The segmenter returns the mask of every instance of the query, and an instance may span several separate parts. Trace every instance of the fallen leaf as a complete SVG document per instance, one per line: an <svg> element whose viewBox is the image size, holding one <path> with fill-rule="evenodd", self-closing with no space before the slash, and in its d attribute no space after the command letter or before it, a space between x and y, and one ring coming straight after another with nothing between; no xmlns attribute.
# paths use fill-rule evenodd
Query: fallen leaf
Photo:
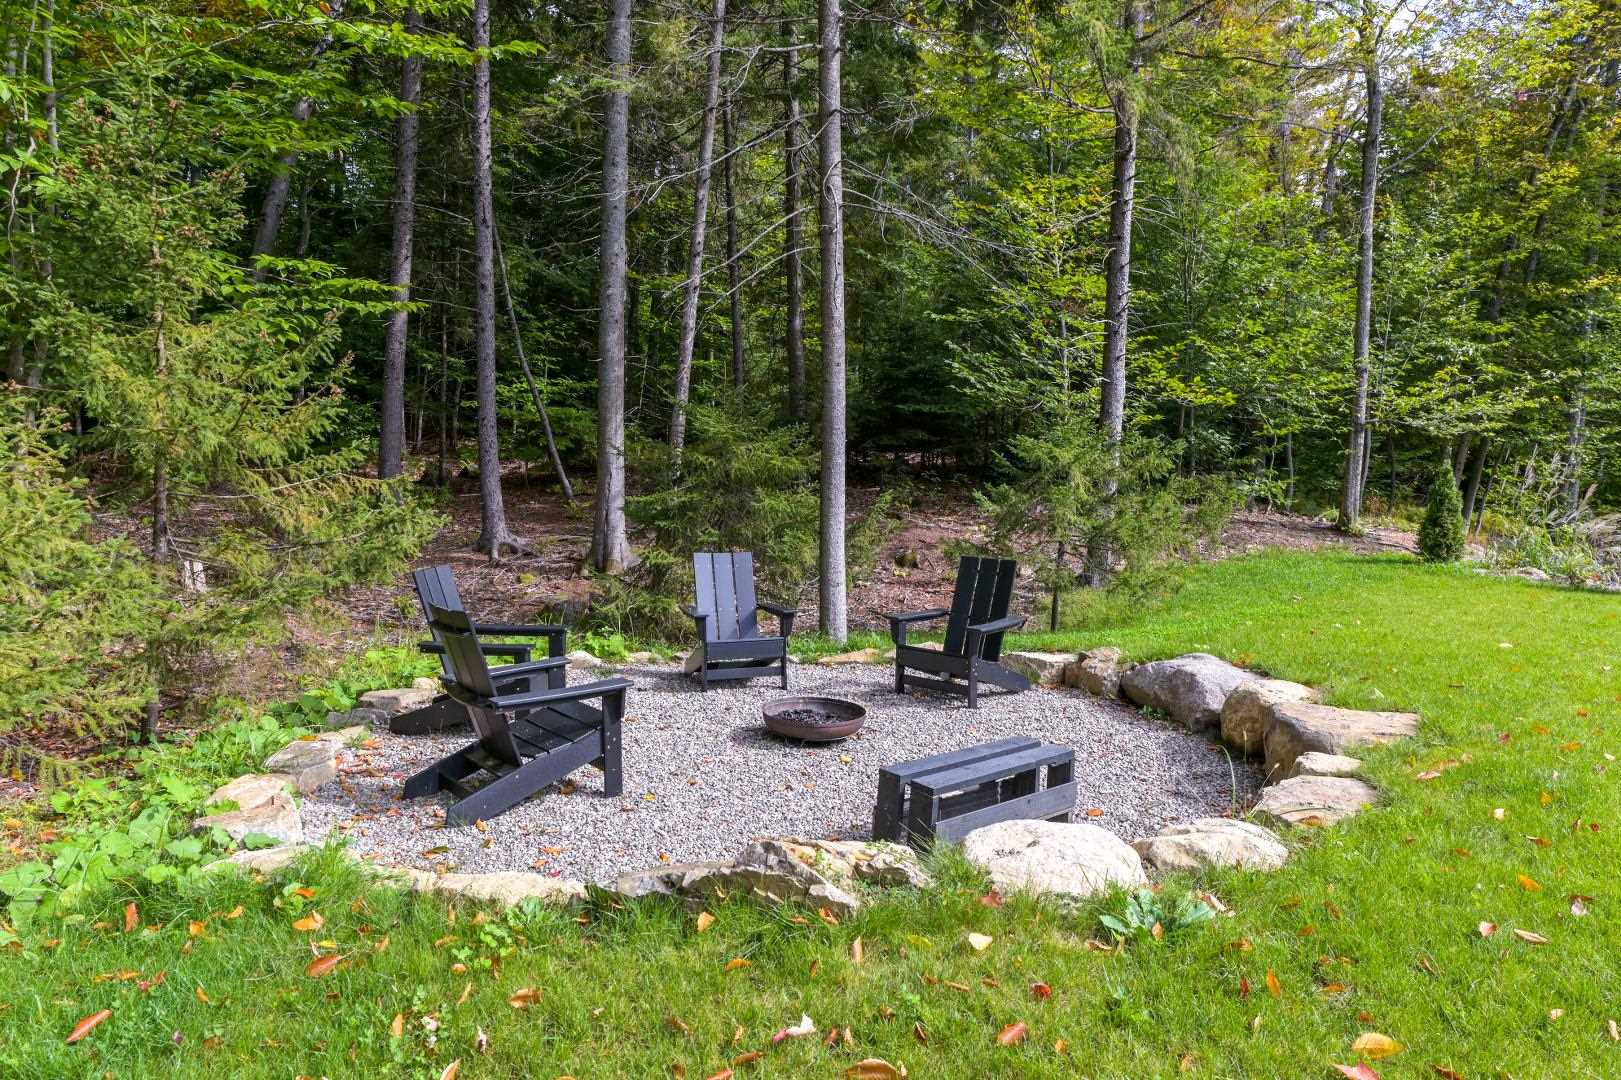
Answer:
<svg viewBox="0 0 1621 1080"><path fill-rule="evenodd" d="M206 920L193 920L188 923L188 936L194 938L202 935L206 927Z"/></svg>
<svg viewBox="0 0 1621 1080"><path fill-rule="evenodd" d="M305 899L313 899L316 895L316 890L307 886L301 886L293 890L295 894Z"/></svg>
<svg viewBox="0 0 1621 1080"><path fill-rule="evenodd" d="M1379 1080L1379 1074L1369 1066L1362 1064L1351 1066L1339 1064L1333 1064L1332 1067L1350 1080Z"/></svg>
<svg viewBox="0 0 1621 1080"><path fill-rule="evenodd" d="M1524 838L1539 847L1546 847L1551 846L1552 842L1549 838L1528 835Z"/></svg>
<svg viewBox="0 0 1621 1080"><path fill-rule="evenodd" d="M1498 926L1496 923L1488 921L1481 921L1477 927L1477 931L1482 938L1489 937L1497 932Z"/></svg>
<svg viewBox="0 0 1621 1080"><path fill-rule="evenodd" d="M716 916L706 911L701 913L697 916L695 925L698 933L702 933L708 930L716 921Z"/></svg>
<svg viewBox="0 0 1621 1080"><path fill-rule="evenodd" d="M537 987L524 987L509 995L508 1002L513 1009L522 1009L536 1003L540 1000L542 993Z"/></svg>
<svg viewBox="0 0 1621 1080"><path fill-rule="evenodd" d="M1030 985L1031 994L1038 1000L1044 1000L1050 998L1053 992L1051 986L1044 982L1035 982Z"/></svg>
<svg viewBox="0 0 1621 1080"><path fill-rule="evenodd" d="M1607 1033L1612 1042L1621 1042L1621 1027L1615 1019L1611 1019L1607 1021Z"/></svg>
<svg viewBox="0 0 1621 1080"><path fill-rule="evenodd" d="M1430 1067L1433 1072L1444 1080L1464 1080L1463 1075L1450 1068L1439 1065L1433 1064Z"/></svg>
<svg viewBox="0 0 1621 1080"><path fill-rule="evenodd" d="M946 980L941 984L947 988L961 992L970 992L971 988L966 984L959 982L950 980Z"/></svg>
<svg viewBox="0 0 1621 1080"><path fill-rule="evenodd" d="M839 925L838 920L828 908L824 907L818 907L817 914L827 925L834 926Z"/></svg>
<svg viewBox="0 0 1621 1080"><path fill-rule="evenodd" d="M1067 1044L1066 1040L1060 1038L1055 1041L1053 1049L1055 1054L1060 1055L1066 1054L1067 1050Z"/></svg>
<svg viewBox="0 0 1621 1080"><path fill-rule="evenodd" d="M882 1059L876 1058L868 1058L858 1062L845 1070L843 1076L848 1080L896 1080L907 1076L904 1068L899 1068Z"/></svg>
<svg viewBox="0 0 1621 1080"><path fill-rule="evenodd" d="M1393 1056L1401 1052L1403 1048L1400 1043L1388 1036L1377 1032L1365 1032L1354 1040L1351 1050L1376 1060Z"/></svg>
<svg viewBox="0 0 1621 1080"><path fill-rule="evenodd" d="M995 889L993 888L980 898L980 903L988 907L999 908L1005 905L1005 898Z"/></svg>
<svg viewBox="0 0 1621 1080"><path fill-rule="evenodd" d="M1525 874L1518 874L1517 880L1521 887L1527 891L1542 891L1543 886Z"/></svg>
<svg viewBox="0 0 1621 1080"><path fill-rule="evenodd" d="M751 961L745 958L740 957L736 957L727 962L724 969L728 972L734 971L746 968L751 966Z"/></svg>
<svg viewBox="0 0 1621 1080"><path fill-rule="evenodd" d="M1549 1011L1549 1019L1551 1022L1555 1022L1561 1019L1565 1014L1565 1010L1562 1008L1554 1008Z"/></svg>
<svg viewBox="0 0 1621 1080"><path fill-rule="evenodd" d="M1570 911L1573 916L1580 917L1587 915L1589 911L1588 905L1592 902L1592 898L1587 896L1579 895L1573 895L1569 897L1570 905Z"/></svg>
<svg viewBox="0 0 1621 1080"><path fill-rule="evenodd" d="M1516 928L1513 932L1515 936L1526 942L1537 945L1547 944L1549 940L1544 936L1533 931Z"/></svg>
<svg viewBox="0 0 1621 1080"><path fill-rule="evenodd" d="M1024 1041L1027 1035L1027 1028L1025 1022L1019 1021L1005 1025L996 1038L997 1046L1007 1047L1015 1045Z"/></svg>
<svg viewBox="0 0 1621 1080"><path fill-rule="evenodd" d="M1265 979L1269 994L1276 999L1281 999L1282 993L1281 984L1275 972L1268 968Z"/></svg>
<svg viewBox="0 0 1621 1080"><path fill-rule="evenodd" d="M976 951L984 951L991 945L994 939L991 936L975 932L970 932L967 936L967 940L971 947Z"/></svg>
<svg viewBox="0 0 1621 1080"><path fill-rule="evenodd" d="M1320 987L1320 992L1326 995L1335 995L1345 993L1348 989L1344 984L1335 982L1326 984Z"/></svg>
<svg viewBox="0 0 1621 1080"><path fill-rule="evenodd" d="M490 1039L488 1035L482 1027L478 1027L475 1034L474 1045L476 1051L480 1053L487 1053L490 1045Z"/></svg>
<svg viewBox="0 0 1621 1080"><path fill-rule="evenodd" d="M439 1080L455 1080L460 1071L461 1063L461 1059L456 1059L448 1064L440 1074Z"/></svg>
<svg viewBox="0 0 1621 1080"><path fill-rule="evenodd" d="M1416 775L1415 779L1419 781L1428 781L1439 778L1442 774L1439 770L1427 770Z"/></svg>
<svg viewBox="0 0 1621 1080"><path fill-rule="evenodd" d="M319 930L324 924L324 918L316 911L310 915L293 922L292 926L294 930L309 932Z"/></svg>
<svg viewBox="0 0 1621 1080"><path fill-rule="evenodd" d="M307 967L305 972L308 977L317 978L327 975L337 966L341 958L336 952L317 957Z"/></svg>
<svg viewBox="0 0 1621 1080"><path fill-rule="evenodd" d="M1506 810L1500 807L1493 810L1493 816L1495 820L1502 821L1506 815Z"/></svg>
<svg viewBox="0 0 1621 1080"><path fill-rule="evenodd" d="M673 1014L665 1016L664 1022L665 1026L681 1034L690 1036L692 1033L690 1027Z"/></svg>
<svg viewBox="0 0 1621 1080"><path fill-rule="evenodd" d="M230 921L238 919L244 914L244 907L239 904L223 916Z"/></svg>
<svg viewBox="0 0 1621 1080"><path fill-rule="evenodd" d="M137 905L132 901L126 905L123 924L125 933L133 932L138 924L139 920Z"/></svg>
<svg viewBox="0 0 1621 1080"><path fill-rule="evenodd" d="M921 1044L928 1044L928 1038L927 1032L921 1021L914 1022L913 1031L914 1039ZM837 1032L831 1032L830 1036L836 1036Z"/></svg>
<svg viewBox="0 0 1621 1080"><path fill-rule="evenodd" d="M402 1036L404 1031L404 1018L403 1013L396 1013L390 1024L389 1030L391 1038L398 1038Z"/></svg>
<svg viewBox="0 0 1621 1080"><path fill-rule="evenodd" d="M75 1025L65 1040L65 1044L73 1044L84 1038L98 1026L112 1016L112 1011L108 1009L103 1009L97 1012L85 1017ZM128 910L133 910L133 903Z"/></svg>
<svg viewBox="0 0 1621 1080"><path fill-rule="evenodd" d="M817 1030L810 1016L802 1013L800 1022L796 1025L787 1026L774 1033L770 1040L774 1046L790 1038L802 1037L813 1033Z"/></svg>
<svg viewBox="0 0 1621 1080"><path fill-rule="evenodd" d="M1241 976L1238 993L1241 1000L1247 999L1251 992L1251 986L1247 976Z"/></svg>
<svg viewBox="0 0 1621 1080"><path fill-rule="evenodd" d="M470 999L473 989L473 985L470 980L464 987L464 989L458 998L457 1005L465 1004Z"/></svg>
<svg viewBox="0 0 1621 1080"><path fill-rule="evenodd" d="M1093 807L1086 810L1086 816L1090 818L1096 818L1104 816L1104 810L1101 808Z"/></svg>
<svg viewBox="0 0 1621 1080"><path fill-rule="evenodd" d="M197 1001L203 1004L211 1004L211 1000L203 988L200 984L195 987L194 994Z"/></svg>
<svg viewBox="0 0 1621 1080"><path fill-rule="evenodd" d="M859 935L852 942L850 948L851 961L857 966L863 965L864 959L864 951L862 939Z"/></svg>
<svg viewBox="0 0 1621 1080"><path fill-rule="evenodd" d="M746 1052L737 1056L732 1063L734 1066L745 1065L765 1057L765 1052L760 1050L755 1050Z"/></svg>

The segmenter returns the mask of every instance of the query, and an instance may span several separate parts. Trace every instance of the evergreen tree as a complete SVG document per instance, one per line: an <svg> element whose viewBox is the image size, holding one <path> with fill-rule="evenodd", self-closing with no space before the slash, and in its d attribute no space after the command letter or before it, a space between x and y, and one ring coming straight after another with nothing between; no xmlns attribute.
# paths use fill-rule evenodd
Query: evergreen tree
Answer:
<svg viewBox="0 0 1621 1080"><path fill-rule="evenodd" d="M1465 545L1465 524L1462 518L1461 496L1451 464L1443 459L1437 462L1433 474L1426 511L1418 535L1418 546L1420 557L1427 562L1454 562L1462 557Z"/></svg>

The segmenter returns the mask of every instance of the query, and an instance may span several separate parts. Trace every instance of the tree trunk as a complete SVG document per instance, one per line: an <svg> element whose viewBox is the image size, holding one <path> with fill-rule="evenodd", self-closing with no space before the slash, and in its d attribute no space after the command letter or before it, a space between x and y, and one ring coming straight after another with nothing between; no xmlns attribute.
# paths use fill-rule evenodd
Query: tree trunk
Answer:
<svg viewBox="0 0 1621 1080"><path fill-rule="evenodd" d="M730 307L731 363L734 387L741 390L745 381L745 357L744 326L741 293L739 258L739 237L734 187L732 106L729 101L722 114L723 136L723 195L725 206L726 232L726 253Z"/></svg>
<svg viewBox="0 0 1621 1080"><path fill-rule="evenodd" d="M1467 531L1468 524L1473 516L1482 481L1486 460L1491 445L1483 437L1475 450L1475 454L1464 495L1462 505L1462 513Z"/></svg>
<svg viewBox="0 0 1621 1080"><path fill-rule="evenodd" d="M845 536L846 472L846 367L843 216L841 68L841 0L819 0L819 142L820 160L819 211L821 262L820 298L823 381L819 576L819 614L821 631L836 642L845 642L848 634Z"/></svg>
<svg viewBox="0 0 1621 1080"><path fill-rule="evenodd" d="M785 53L784 79L787 102L784 142L785 176L785 245L786 311L785 344L789 377L788 396L789 416L802 423L806 418L806 371L803 332L802 278L801 262L802 226L800 218L800 106L796 90L798 51L791 47ZM787 31L791 36L794 31L791 25Z"/></svg>
<svg viewBox="0 0 1621 1080"><path fill-rule="evenodd" d="M1582 448L1585 441L1586 414L1585 405L1580 390L1574 392L1568 415L1569 425L1565 455L1563 483L1568 515L1573 521L1581 506L1581 464Z"/></svg>
<svg viewBox="0 0 1621 1080"><path fill-rule="evenodd" d="M300 156L298 149L289 149L277 155L263 200L251 253L255 257L272 254L289 198L293 171ZM300 127L308 121L315 108L315 99L306 97L299 100L291 111L295 126ZM313 49L310 62L312 67L331 46L335 36L329 31ZM335 21L341 18L346 0L331 0L326 14L329 20ZM253 282L263 282L267 271L256 264L249 272Z"/></svg>
<svg viewBox="0 0 1621 1080"><path fill-rule="evenodd" d="M474 0L473 14L474 80L473 122L476 316L475 333L477 368L477 431L481 517L481 532L475 547L498 561L506 552L521 553L527 545L511 533L504 507L499 442L496 357L493 168L491 104L490 35L490 0Z"/></svg>
<svg viewBox="0 0 1621 1080"><path fill-rule="evenodd" d="M378 476L385 480L401 473L405 426L404 407L407 351L408 313L404 306L411 297L419 117L416 107L421 98L423 59L418 54L406 57L402 66L400 100L411 107L397 121L396 176L392 213L393 227L390 278L394 301L402 306L389 314L386 332ZM407 10L406 25L408 33L416 33L422 25L413 7Z"/></svg>
<svg viewBox="0 0 1621 1080"><path fill-rule="evenodd" d="M1348 531L1356 527L1362 511L1364 464L1369 395L1374 249L1374 224L1383 106L1383 89L1377 56L1371 52L1373 45L1369 41L1364 73L1366 83L1367 111L1362 148L1361 198L1359 208L1359 249L1357 283L1357 303L1353 347L1356 386L1352 406L1351 426L1339 517L1339 527Z"/></svg>
<svg viewBox="0 0 1621 1080"><path fill-rule="evenodd" d="M1468 462L1473 434L1469 432L1465 432L1458 438L1453 457L1453 469L1455 482L1462 483L1464 472Z"/></svg>
<svg viewBox="0 0 1621 1080"><path fill-rule="evenodd" d="M495 248L506 310L517 356L528 388L542 426L543 437L550 462L566 502L573 502L574 492L556 444L555 435L543 397L529 365L510 287L510 279L498 228L494 232Z"/></svg>
<svg viewBox="0 0 1621 1080"><path fill-rule="evenodd" d="M629 93L631 46L631 0L611 0L606 53L613 81L605 99L603 185L599 283L598 458L591 563L597 570L617 574L635 563L625 526L625 387L626 381L625 296L628 256L626 233L626 208L628 187Z"/></svg>
<svg viewBox="0 0 1621 1080"><path fill-rule="evenodd" d="M693 358L696 343L699 297L702 275L715 131L718 109L725 26L726 0L714 0L711 18L707 82L696 169L694 196L694 212L684 296L673 408L669 439L672 464L678 468L685 440L686 412L691 389Z"/></svg>
<svg viewBox="0 0 1621 1080"><path fill-rule="evenodd" d="M1134 97L1141 68L1140 41L1144 15L1140 0L1126 0L1124 26L1129 48L1129 75L1110 91L1114 123L1113 169L1108 244L1105 265L1105 317L1101 383L1100 427L1117 447L1123 436L1127 373L1127 343L1129 331L1134 192L1138 142L1138 107Z"/></svg>

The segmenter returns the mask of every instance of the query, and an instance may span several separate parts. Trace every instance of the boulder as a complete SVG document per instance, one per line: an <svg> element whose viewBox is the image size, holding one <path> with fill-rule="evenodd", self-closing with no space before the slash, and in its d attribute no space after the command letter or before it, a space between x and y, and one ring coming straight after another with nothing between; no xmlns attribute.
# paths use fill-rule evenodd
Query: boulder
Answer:
<svg viewBox="0 0 1621 1080"><path fill-rule="evenodd" d="M215 828L225 831L231 838L239 843L251 835L258 834L283 844L301 844L304 837L301 816L289 793L281 791L250 809L239 809L207 815L193 820L193 831L206 832Z"/></svg>
<svg viewBox="0 0 1621 1080"><path fill-rule="evenodd" d="M333 747L335 751L363 742L368 738L370 733L364 725L356 725L322 733L315 736L317 740L322 741Z"/></svg>
<svg viewBox="0 0 1621 1080"><path fill-rule="evenodd" d="M1338 755L1355 747L1387 743L1416 734L1418 717L1410 713L1351 710L1308 702L1281 702L1272 707L1272 721L1265 734L1265 772L1268 777L1292 776L1294 762L1302 753L1316 752Z"/></svg>
<svg viewBox="0 0 1621 1080"><path fill-rule="evenodd" d="M1147 882L1140 856L1131 847L1105 829L1086 823L1068 824L1037 820L1010 820L974 830L964 839L963 852L969 862L986 872L997 887L1006 891L1020 891L1063 897L1085 897L1117 886L1133 886Z"/></svg>
<svg viewBox="0 0 1621 1080"><path fill-rule="evenodd" d="M1111 646L1102 646L1082 653L1065 667L1063 681L1065 686L1084 690L1095 695L1113 699L1121 696L1121 677L1128 668L1123 661L1123 655L1121 649Z"/></svg>
<svg viewBox="0 0 1621 1080"><path fill-rule="evenodd" d="M1307 752L1296 758L1292 768L1292 776L1313 776L1328 777L1349 776L1360 772L1364 763L1355 757L1317 752Z"/></svg>
<svg viewBox="0 0 1621 1080"><path fill-rule="evenodd" d="M405 869L398 876L415 891L429 892L514 905L532 897L549 904L565 905L586 899L586 887L582 882L523 871L506 871L486 873L454 873L440 874L418 869Z"/></svg>
<svg viewBox="0 0 1621 1080"><path fill-rule="evenodd" d="M357 727L368 729L385 726L389 715L379 708L360 707L346 712L329 712L326 719L326 726L331 729L343 729Z"/></svg>
<svg viewBox="0 0 1621 1080"><path fill-rule="evenodd" d="M796 868L790 860L773 867L745 866L719 862L678 864L656 867L619 876L614 891L630 899L660 894L677 899L692 907L702 907L717 900L746 897L768 905L795 902L826 910L836 918L850 917L860 908L856 897L825 881L808 868Z"/></svg>
<svg viewBox="0 0 1621 1080"><path fill-rule="evenodd" d="M568 669L577 671L592 670L605 666L605 661L586 650L575 650L567 653Z"/></svg>
<svg viewBox="0 0 1621 1080"><path fill-rule="evenodd" d="M1280 703L1315 700L1314 689L1299 683L1274 679L1258 679L1239 686L1227 698L1221 710L1220 724L1222 740L1230 746L1246 754L1260 755L1263 751L1266 731L1270 727L1274 707Z"/></svg>
<svg viewBox="0 0 1621 1080"><path fill-rule="evenodd" d="M1066 667L1077 658L1072 654L1064 653L1029 651L1015 651L1002 654L1001 659L1005 666L1025 676L1034 684L1046 686L1057 686L1062 684Z"/></svg>
<svg viewBox="0 0 1621 1080"><path fill-rule="evenodd" d="M737 862L760 864L772 856L794 859L818 873L822 878L842 888L856 882L884 887L928 888L933 882L914 849L886 841L832 840L809 840L789 838L763 838L753 842Z"/></svg>
<svg viewBox="0 0 1621 1080"><path fill-rule="evenodd" d="M1262 826L1238 819L1211 817L1170 826L1154 837L1135 841L1132 846L1149 866L1164 872L1181 871L1195 872L1212 867L1235 867L1259 870L1276 870L1288 860L1289 851L1274 833Z"/></svg>
<svg viewBox="0 0 1621 1080"><path fill-rule="evenodd" d="M360 707L379 711L386 717L391 717L420 708L432 702L437 694L437 690L413 686L409 688L376 690L363 693L359 700Z"/></svg>
<svg viewBox="0 0 1621 1080"><path fill-rule="evenodd" d="M817 662L822 665L829 666L841 666L845 665L878 663L882 659L880 651L876 648L865 648L840 654L821 657Z"/></svg>
<svg viewBox="0 0 1621 1080"><path fill-rule="evenodd" d="M340 744L330 734L323 737L313 737L294 740L265 760L264 767L268 772L283 774L300 793L312 792L337 776L336 754Z"/></svg>
<svg viewBox="0 0 1621 1080"><path fill-rule="evenodd" d="M205 807L226 803L234 804L237 810L251 810L270 803L277 797L287 793L289 785L287 777L283 775L248 774L238 777L216 789L205 802Z"/></svg>
<svg viewBox="0 0 1621 1080"><path fill-rule="evenodd" d="M423 676L412 679L412 689L428 691L436 695L441 692L442 687L439 679L431 676Z"/></svg>
<svg viewBox="0 0 1621 1080"><path fill-rule="evenodd" d="M268 848L238 851L232 855L208 864L203 868L210 873L225 869L235 869L266 874L274 873L284 868L311 849L307 844L291 843Z"/></svg>
<svg viewBox="0 0 1621 1080"><path fill-rule="evenodd" d="M1121 676L1121 687L1130 700L1140 705L1160 710L1190 730L1201 731L1219 726L1223 707L1229 695L1241 685L1255 680L1256 676L1213 655L1197 653L1140 665Z"/></svg>
<svg viewBox="0 0 1621 1080"><path fill-rule="evenodd" d="M1540 568L1532 566L1522 566L1510 570L1509 574L1529 581L1546 582L1551 580L1551 576L1545 571Z"/></svg>
<svg viewBox="0 0 1621 1080"><path fill-rule="evenodd" d="M1279 782L1264 789L1255 809L1258 815L1281 822L1304 825L1331 825L1355 814L1376 800L1376 790L1369 785L1354 778L1299 776Z"/></svg>

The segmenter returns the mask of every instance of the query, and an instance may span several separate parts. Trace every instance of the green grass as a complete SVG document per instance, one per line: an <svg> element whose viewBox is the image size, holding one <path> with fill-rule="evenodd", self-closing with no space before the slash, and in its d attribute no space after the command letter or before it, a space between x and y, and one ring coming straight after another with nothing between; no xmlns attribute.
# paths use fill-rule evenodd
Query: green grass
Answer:
<svg viewBox="0 0 1621 1080"><path fill-rule="evenodd" d="M1431 1076L1443 1065L1468 1078L1621 1077L1621 1045L1609 1040L1605 1023L1621 1016L1621 809L1616 770L1621 600L1395 560L1275 554L1201 568L1171 603L1110 629L1024 639L1030 647L1117 644L1139 659L1202 649L1322 687L1340 705L1419 710L1422 736L1369 757L1382 804L1341 827L1293 832L1296 857L1278 874L1217 873L1204 881L1234 915L1115 954L1088 950L1085 939L1102 936L1095 906L1071 913L1019 899L991 908L970 872L942 858L945 889L876 903L842 926L728 905L703 935L689 915L657 904L594 908L582 926L567 912L474 923L475 910L372 888L330 856L298 869L314 900L229 877L185 896L163 891L114 896L82 922L55 924L0 960L0 1074L11 1076L433 1076L460 1057L463 1077L608 1077L709 1076L808 1012L820 1029L849 1026L855 1045L827 1050L818 1039L787 1040L737 1076L833 1077L868 1054L904 1064L912 1077L1328 1077L1360 1032L1377 1029L1407 1048L1375 1066L1386 1078ZM332 941L346 962L324 978L307 977L312 941ZM77 1020L104 1007L114 1016L74 1047L61 1042ZM124 935L118 913L133 898L153 931ZM314 935L291 929L301 903L327 919ZM998 1048L995 1034L1014 1020L1029 1025L1024 1044ZM537 1005L517 1011L506 999L529 985L544 991ZM167 977L150 991L115 976L130 970ZM984 953L965 946L969 929L996 938ZM1460 763L1428 782L1415 776L1447 760ZM1586 917L1571 914L1571 894L1592 897ZM1515 938L1516 927L1547 936L1540 947ZM853 964L849 945L859 935L867 961ZM1038 980L1054 989L1045 1001L1028 990ZM1275 972L1282 995L1268 994L1266 972ZM405 1035L390 1037L394 1015L404 1016ZM431 1050L422 1018L439 1023ZM1478 922L1502 928L1483 940Z"/></svg>

